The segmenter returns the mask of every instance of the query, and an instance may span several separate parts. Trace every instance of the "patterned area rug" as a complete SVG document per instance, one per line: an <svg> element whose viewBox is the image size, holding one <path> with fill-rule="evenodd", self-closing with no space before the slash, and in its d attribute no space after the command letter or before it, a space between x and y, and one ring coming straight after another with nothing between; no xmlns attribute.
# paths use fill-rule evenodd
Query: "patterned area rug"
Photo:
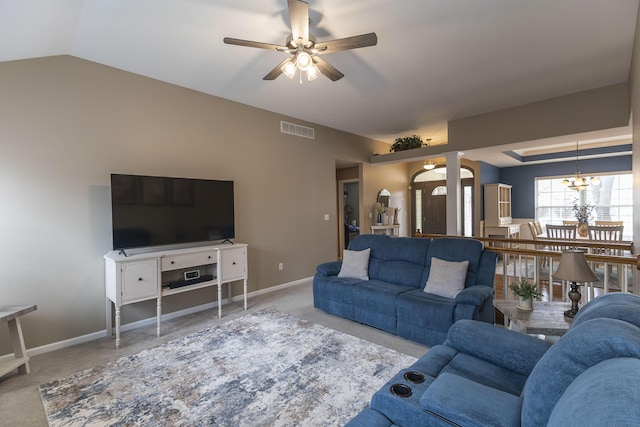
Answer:
<svg viewBox="0 0 640 427"><path fill-rule="evenodd" d="M141 352L40 386L40 393L49 425L55 426L259 426L342 426L368 404L372 394L399 370L415 362L414 358L352 336L272 310L267 309Z"/></svg>

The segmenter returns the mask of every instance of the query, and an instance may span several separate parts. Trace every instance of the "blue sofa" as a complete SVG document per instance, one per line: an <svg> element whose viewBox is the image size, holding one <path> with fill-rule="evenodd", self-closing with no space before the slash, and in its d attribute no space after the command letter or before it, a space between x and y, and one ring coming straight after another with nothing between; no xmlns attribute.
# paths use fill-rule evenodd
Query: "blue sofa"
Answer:
<svg viewBox="0 0 640 427"><path fill-rule="evenodd" d="M575 317L568 332L553 345L534 337L476 321L460 321L453 325L444 344L432 348L411 366L399 372L372 397L370 405L346 425L351 427L426 426L517 426L528 427L551 426L640 426L640 296L622 293L611 293L596 298L584 306ZM419 373L425 380L414 384L404 376L408 372Z"/></svg>
<svg viewBox="0 0 640 427"><path fill-rule="evenodd" d="M446 339L447 331L452 324L461 319L473 319L494 323L493 293L497 253L483 249L483 244L476 240L460 238L393 238L388 235L358 235L349 245L348 251L361 251L369 249L368 280L338 277L342 264L338 261L319 265L313 280L313 290L314 306L326 312L371 326L429 346L440 344ZM469 261L462 290L452 299L423 291L431 272L432 261L434 257L442 260L456 262Z"/></svg>

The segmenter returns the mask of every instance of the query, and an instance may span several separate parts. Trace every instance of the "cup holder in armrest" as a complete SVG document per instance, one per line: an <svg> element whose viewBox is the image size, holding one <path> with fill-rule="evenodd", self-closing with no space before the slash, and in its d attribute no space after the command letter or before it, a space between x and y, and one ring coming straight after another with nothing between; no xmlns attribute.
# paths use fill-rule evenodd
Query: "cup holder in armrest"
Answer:
<svg viewBox="0 0 640 427"><path fill-rule="evenodd" d="M414 371L409 371L404 374L404 378L408 381L415 384L419 384L425 381L425 377L422 373Z"/></svg>
<svg viewBox="0 0 640 427"><path fill-rule="evenodd" d="M412 395L412 391L410 387L406 385L402 384L393 384L390 388L391 393L396 396L404 398L410 397Z"/></svg>

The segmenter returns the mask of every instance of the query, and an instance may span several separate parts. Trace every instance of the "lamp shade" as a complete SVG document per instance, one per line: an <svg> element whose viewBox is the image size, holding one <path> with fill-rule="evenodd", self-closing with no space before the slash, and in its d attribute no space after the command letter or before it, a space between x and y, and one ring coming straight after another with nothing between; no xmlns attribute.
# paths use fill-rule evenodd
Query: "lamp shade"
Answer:
<svg viewBox="0 0 640 427"><path fill-rule="evenodd" d="M571 282L594 282L599 280L599 278L591 269L586 261L585 252L581 250L564 250L561 255L560 261L557 269L553 274L554 279L570 281Z"/></svg>

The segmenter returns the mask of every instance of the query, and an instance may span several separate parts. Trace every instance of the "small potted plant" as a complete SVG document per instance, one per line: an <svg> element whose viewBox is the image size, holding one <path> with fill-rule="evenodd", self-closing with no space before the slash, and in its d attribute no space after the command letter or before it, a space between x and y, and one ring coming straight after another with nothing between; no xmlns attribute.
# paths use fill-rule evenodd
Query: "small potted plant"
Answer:
<svg viewBox="0 0 640 427"><path fill-rule="evenodd" d="M422 147L424 145L422 140L420 136L416 135L412 135L412 136L396 138L394 143L390 147L390 152L395 152Z"/></svg>
<svg viewBox="0 0 640 427"><path fill-rule="evenodd" d="M520 301L517 307L524 310L533 310L533 299L539 300L542 295L536 284L531 282L526 278L520 278L518 282L513 282L508 286L514 295L519 297Z"/></svg>

